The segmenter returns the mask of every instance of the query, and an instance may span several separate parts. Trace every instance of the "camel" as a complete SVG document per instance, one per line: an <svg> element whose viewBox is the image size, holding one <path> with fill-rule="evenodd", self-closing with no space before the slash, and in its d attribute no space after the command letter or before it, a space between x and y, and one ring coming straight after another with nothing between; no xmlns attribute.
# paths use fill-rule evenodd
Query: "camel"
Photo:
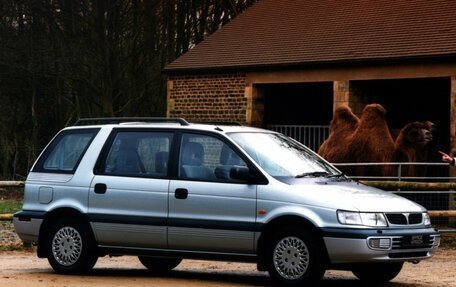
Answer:
<svg viewBox="0 0 456 287"><path fill-rule="evenodd" d="M331 121L330 126L330 135L319 148L318 153L328 161L336 163L403 162L407 162L426 161L427 152L427 148L432 139L432 132L435 125L431 122L413 122L406 125L401 129L396 139L392 137L386 121L386 111L382 105L374 103L366 106L363 111L359 119L354 115L349 107L343 106L337 108ZM343 167L340 169L349 175L364 176L391 176L396 175L394 166L388 165L383 166L360 166L355 168ZM424 175L422 167L407 166L403 170L403 175L409 176Z"/></svg>

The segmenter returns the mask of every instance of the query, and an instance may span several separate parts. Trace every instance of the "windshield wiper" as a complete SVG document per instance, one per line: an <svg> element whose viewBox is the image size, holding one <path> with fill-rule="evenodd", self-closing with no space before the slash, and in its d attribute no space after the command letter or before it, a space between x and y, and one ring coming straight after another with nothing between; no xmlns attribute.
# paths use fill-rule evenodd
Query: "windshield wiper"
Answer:
<svg viewBox="0 0 456 287"><path fill-rule="evenodd" d="M328 176L329 174L328 172L324 171L318 171L314 172L307 172L296 175L295 178L312 177L317 177Z"/></svg>
<svg viewBox="0 0 456 287"><path fill-rule="evenodd" d="M339 172L341 173L331 174L327 175L326 178L332 178L332 181L339 181L337 182L346 181L353 181L343 173Z"/></svg>
<svg viewBox="0 0 456 287"><path fill-rule="evenodd" d="M325 177L329 178L340 177L346 176L342 173L337 173L335 174L329 174Z"/></svg>

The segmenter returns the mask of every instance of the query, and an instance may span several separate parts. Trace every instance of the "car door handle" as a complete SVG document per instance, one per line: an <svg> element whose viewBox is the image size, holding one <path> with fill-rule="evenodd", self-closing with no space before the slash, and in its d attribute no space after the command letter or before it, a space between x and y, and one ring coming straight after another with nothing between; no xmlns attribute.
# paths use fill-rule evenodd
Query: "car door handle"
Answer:
<svg viewBox="0 0 456 287"><path fill-rule="evenodd" d="M175 190L175 198L178 199L186 199L188 196L188 191L187 189L179 188Z"/></svg>
<svg viewBox="0 0 456 287"><path fill-rule="evenodd" d="M94 188L94 192L98 194L105 194L107 189L107 188L106 184L102 183L97 183Z"/></svg>

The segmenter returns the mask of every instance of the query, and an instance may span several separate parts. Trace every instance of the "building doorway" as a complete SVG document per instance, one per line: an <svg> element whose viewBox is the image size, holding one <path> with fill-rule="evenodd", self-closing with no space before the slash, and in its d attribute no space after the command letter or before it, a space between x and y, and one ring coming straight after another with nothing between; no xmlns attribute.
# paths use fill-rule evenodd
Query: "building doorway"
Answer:
<svg viewBox="0 0 456 287"><path fill-rule="evenodd" d="M283 133L301 142L316 151L320 145L328 135L328 125L332 117L333 107L333 86L332 82L316 82L314 83L266 84L257 86L258 92L262 99L264 107L263 122L263 127Z"/></svg>

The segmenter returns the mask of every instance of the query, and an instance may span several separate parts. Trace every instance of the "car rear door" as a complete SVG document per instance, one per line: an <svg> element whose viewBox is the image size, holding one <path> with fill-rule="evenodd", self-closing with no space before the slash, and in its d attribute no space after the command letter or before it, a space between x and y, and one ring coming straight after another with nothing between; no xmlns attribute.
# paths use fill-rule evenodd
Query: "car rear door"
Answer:
<svg viewBox="0 0 456 287"><path fill-rule="evenodd" d="M166 223L168 211L168 189L169 185L168 170L169 154L174 136L173 132L147 129L119 129L114 129L104 149L96 167L95 176L91 184L89 194L89 216L98 243L105 246L167 248L167 240Z"/></svg>

